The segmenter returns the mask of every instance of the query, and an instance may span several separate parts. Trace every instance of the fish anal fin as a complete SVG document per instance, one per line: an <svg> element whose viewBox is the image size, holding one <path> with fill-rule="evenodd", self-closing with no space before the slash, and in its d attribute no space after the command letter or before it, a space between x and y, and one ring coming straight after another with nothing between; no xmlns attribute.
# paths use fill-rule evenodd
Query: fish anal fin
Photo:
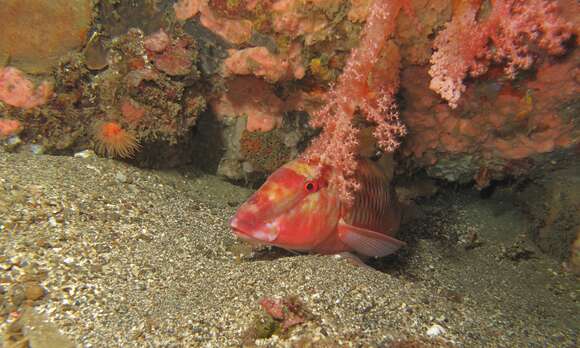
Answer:
<svg viewBox="0 0 580 348"><path fill-rule="evenodd" d="M341 241L353 249L357 253L367 256L376 257L383 257L394 253L405 244L404 242L384 234L361 228L341 222L338 226L338 235Z"/></svg>

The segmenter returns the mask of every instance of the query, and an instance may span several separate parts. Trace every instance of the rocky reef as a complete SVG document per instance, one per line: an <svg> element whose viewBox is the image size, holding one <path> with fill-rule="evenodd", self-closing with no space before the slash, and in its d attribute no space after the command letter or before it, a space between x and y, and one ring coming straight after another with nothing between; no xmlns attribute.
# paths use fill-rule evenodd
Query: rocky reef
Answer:
<svg viewBox="0 0 580 348"><path fill-rule="evenodd" d="M251 159L252 151L242 151L242 135L234 141L227 139L232 118L244 117L247 134L297 126L285 152L298 154L313 134L287 116L297 112L314 113L326 102L328 86L338 79L366 21L371 1L216 1L202 0L146 2L135 7L130 1L101 1L91 9L87 1L49 5L34 1L11 2L1 11L7 30L27 33L4 35L0 43L0 61L3 65L0 84L3 138L18 134L21 144L38 145L47 153L74 153L89 147L114 157L143 157L148 144L171 147L175 153L173 165L190 161L191 140L210 132L200 127L190 134L202 112L225 128L217 157L222 175L238 180L256 171L268 173ZM578 86L577 13L574 1L499 1L492 5L476 1L468 7L441 0L409 0L396 18L395 29L381 58L383 65L400 66L400 113L408 131L399 157L403 174L425 169L431 176L453 182L473 183L481 189L493 181L522 175L575 152L578 145ZM469 51L463 43L459 27L480 26L479 46ZM34 12L44 14L26 25L43 30L22 31L8 20ZM117 132L103 132L103 125L114 122ZM544 8L545 16L528 16L526 12ZM462 91L452 99L442 89ZM121 154L112 149L124 146L133 150ZM464 66L466 73L450 69L451 65ZM476 14L469 23L458 20ZM452 46L459 52L454 56L449 53Z"/></svg>
<svg viewBox="0 0 580 348"><path fill-rule="evenodd" d="M398 0L378 16L372 0L179 0L135 1L125 0L73 1L9 0L0 5L0 132L1 156L37 154L64 155L89 160L97 156L119 160L141 168L170 168L194 166L238 184L254 187L278 167L309 149L327 154L352 148L360 127L375 127L382 135L372 147L373 153L380 148L394 152L395 182L410 206L446 188L470 189L486 199L497 191L509 193L527 226L520 234L572 273L580 273L580 232L578 228L578 173L580 153L580 5L574 0L496 0L490 1ZM515 242L500 256L512 261L527 257L529 247ZM330 140L324 134L339 128L344 131ZM349 125L341 129L340 116L348 115ZM296 304L289 300L271 300L287 306ZM476 243L473 235L464 237L466 243ZM353 169L344 164L352 157L342 156L343 168ZM392 128L380 128L383 121ZM288 318L278 314L281 323Z"/></svg>

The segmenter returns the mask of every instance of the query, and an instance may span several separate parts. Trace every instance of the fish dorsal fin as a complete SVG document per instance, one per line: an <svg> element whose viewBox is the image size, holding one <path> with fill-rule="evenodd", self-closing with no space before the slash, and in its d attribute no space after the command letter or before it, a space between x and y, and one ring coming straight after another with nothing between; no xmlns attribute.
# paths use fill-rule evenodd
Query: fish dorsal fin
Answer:
<svg viewBox="0 0 580 348"><path fill-rule="evenodd" d="M360 254L373 257L381 257L389 255L397 251L401 247L405 245L405 243L397 239L384 234L361 228L347 224L341 221L338 226L338 235L340 240Z"/></svg>

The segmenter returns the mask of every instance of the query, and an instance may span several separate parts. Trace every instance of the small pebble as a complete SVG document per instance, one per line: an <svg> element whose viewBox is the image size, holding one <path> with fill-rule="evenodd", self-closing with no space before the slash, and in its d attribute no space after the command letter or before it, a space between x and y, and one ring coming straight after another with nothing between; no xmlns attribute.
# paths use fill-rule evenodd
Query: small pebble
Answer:
<svg viewBox="0 0 580 348"><path fill-rule="evenodd" d="M120 183L124 183L128 182L128 178L127 177L124 173L120 172L117 172L115 176L115 180Z"/></svg>
<svg viewBox="0 0 580 348"><path fill-rule="evenodd" d="M43 146L36 144L31 144L29 147L30 152L35 155L40 155L44 154L44 150Z"/></svg>
<svg viewBox="0 0 580 348"><path fill-rule="evenodd" d="M69 257L66 258L62 261L67 265L71 265L74 261L75 260Z"/></svg>
<svg viewBox="0 0 580 348"><path fill-rule="evenodd" d="M88 149L75 153L74 156L76 158L82 158L84 159L94 157L96 156L95 152L92 150Z"/></svg>
<svg viewBox="0 0 580 348"><path fill-rule="evenodd" d="M11 136L6 142L7 145L11 146L15 146L21 144L22 142L21 138L18 136Z"/></svg>
<svg viewBox="0 0 580 348"><path fill-rule="evenodd" d="M26 299L26 295L22 285L19 284L11 288L10 295L13 304L17 307L21 306L24 302Z"/></svg>
<svg viewBox="0 0 580 348"><path fill-rule="evenodd" d="M445 333L446 331L443 327L437 324L435 324L429 328L426 333L429 337L433 338L441 335Z"/></svg>
<svg viewBox="0 0 580 348"><path fill-rule="evenodd" d="M58 224L54 216L51 216L48 221L49 225L52 227L56 227Z"/></svg>
<svg viewBox="0 0 580 348"><path fill-rule="evenodd" d="M19 145L22 144L22 141L20 137L18 136L12 136L5 141L5 148L6 150L11 152L16 150Z"/></svg>
<svg viewBox="0 0 580 348"><path fill-rule="evenodd" d="M41 299L45 295L44 290L39 284L35 283L30 283L25 285L25 296L27 300L34 301Z"/></svg>

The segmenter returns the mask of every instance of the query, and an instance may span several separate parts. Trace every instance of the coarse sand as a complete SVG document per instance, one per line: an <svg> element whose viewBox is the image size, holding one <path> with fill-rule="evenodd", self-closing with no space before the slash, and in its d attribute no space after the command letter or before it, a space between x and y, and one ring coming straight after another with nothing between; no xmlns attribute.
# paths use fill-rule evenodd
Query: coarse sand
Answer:
<svg viewBox="0 0 580 348"><path fill-rule="evenodd" d="M193 170L157 171L140 169L121 162L93 157L82 158L0 153L0 327L3 346L58 347L226 347L234 346L295 347L577 347L580 324L578 305L578 280L563 272L560 264L541 253L525 237L525 219L501 192L486 201L473 192L443 192L418 204L421 214L402 228L399 237L409 243L398 255L370 262L370 267L361 267L333 256L299 255L272 248L253 249L236 240L228 227L229 218L252 191ZM263 298L282 299L292 298L301 305L305 321L288 329L262 329L267 316L258 301Z"/></svg>

